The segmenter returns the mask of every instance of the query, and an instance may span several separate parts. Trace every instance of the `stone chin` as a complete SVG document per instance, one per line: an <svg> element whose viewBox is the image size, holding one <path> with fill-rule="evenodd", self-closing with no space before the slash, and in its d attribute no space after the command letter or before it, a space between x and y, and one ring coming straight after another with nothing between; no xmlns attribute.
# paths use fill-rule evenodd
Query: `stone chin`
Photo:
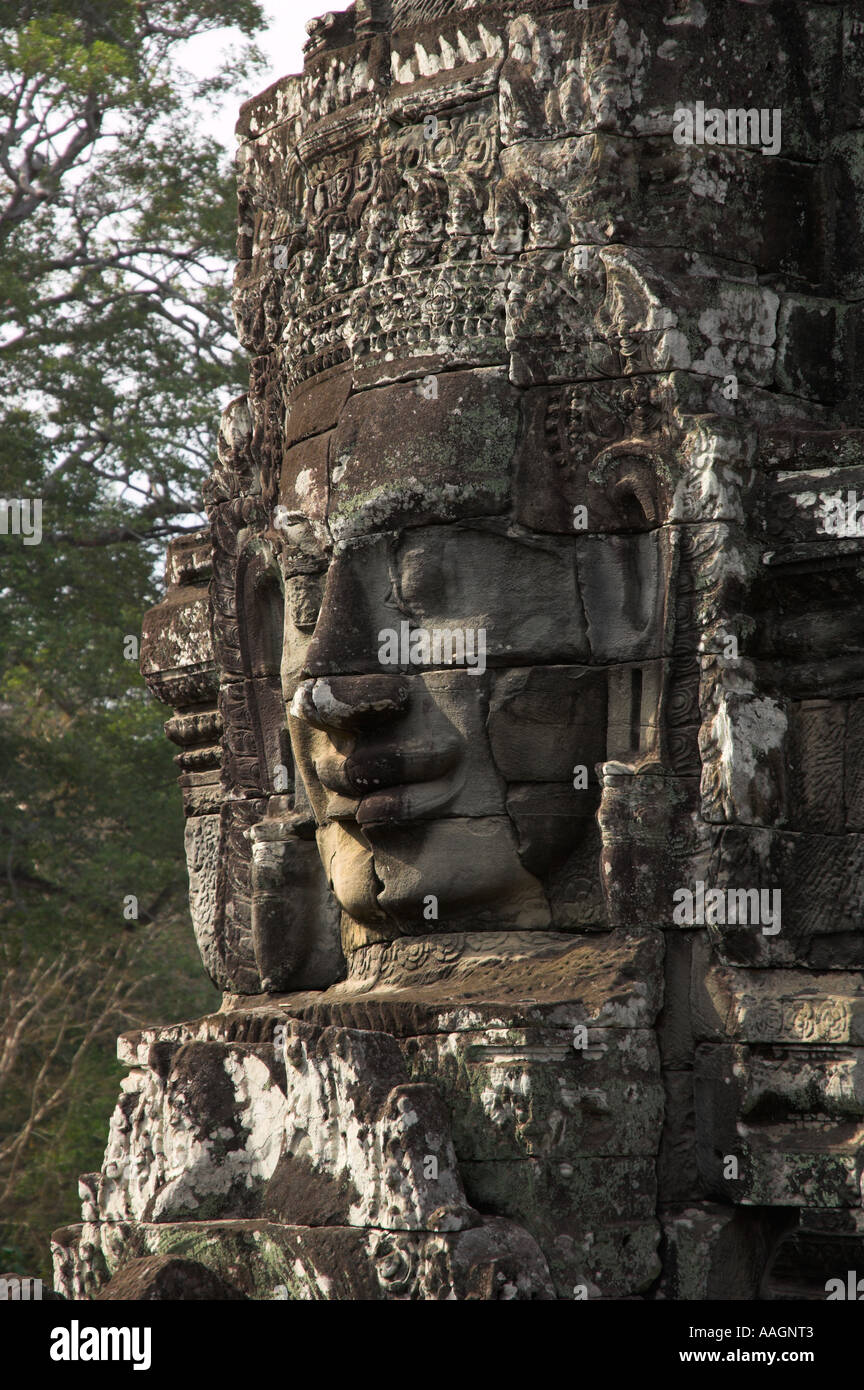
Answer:
<svg viewBox="0 0 864 1390"><path fill-rule="evenodd" d="M361 832L349 823L331 822L316 832L319 852L330 887L341 909L356 922L365 927L381 929L387 925L387 919L378 903L378 894L381 890L381 881L377 878L371 851Z"/></svg>
<svg viewBox="0 0 864 1390"><path fill-rule="evenodd" d="M333 822L318 831L318 847L334 894L344 912L361 926L379 930L391 928L409 936L474 928L505 929L547 929L551 924L550 909L540 882L525 870L518 858L512 826L505 816L478 819L453 817L404 825L376 825L360 828L345 822Z"/></svg>

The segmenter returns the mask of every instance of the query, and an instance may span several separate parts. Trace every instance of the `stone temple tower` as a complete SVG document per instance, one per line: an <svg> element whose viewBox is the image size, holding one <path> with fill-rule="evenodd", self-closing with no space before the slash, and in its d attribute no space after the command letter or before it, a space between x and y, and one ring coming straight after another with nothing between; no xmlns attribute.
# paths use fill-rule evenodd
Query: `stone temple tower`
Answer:
<svg viewBox="0 0 864 1390"><path fill-rule="evenodd" d="M392 0L363 0L311 23L304 68L245 105L240 121L236 325L251 358L249 392L226 410L206 499L208 529L169 548L166 600L146 616L143 669L178 749L193 922L205 968L226 996L217 1015L120 1039L130 1073L113 1118L102 1172L82 1178L83 1224L55 1234L58 1289L81 1296L337 1299L758 1299L825 1297L826 1281L862 1265L864 1137L864 520L864 407L857 389L864 338L864 15L857 4L726 0Z"/></svg>

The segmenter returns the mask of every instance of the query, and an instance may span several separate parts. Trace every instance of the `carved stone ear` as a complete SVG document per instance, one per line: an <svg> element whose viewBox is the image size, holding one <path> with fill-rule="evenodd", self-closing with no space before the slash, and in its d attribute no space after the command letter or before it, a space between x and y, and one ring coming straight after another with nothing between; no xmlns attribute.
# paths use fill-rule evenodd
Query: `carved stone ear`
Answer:
<svg viewBox="0 0 864 1390"><path fill-rule="evenodd" d="M251 828L252 855L251 876L251 939L256 963L264 991L324 989L344 975L345 968L340 935L340 910L328 886L315 841L304 837L307 832L302 816L310 813L297 807L286 815L269 815ZM278 810L272 798L271 811Z"/></svg>
<svg viewBox="0 0 864 1390"><path fill-rule="evenodd" d="M237 566L237 606L241 656L245 676L250 679L279 676L281 663L284 604L282 576L273 551L269 544L260 542L242 552Z"/></svg>
<svg viewBox="0 0 864 1390"><path fill-rule="evenodd" d="M271 546L257 539L242 551L237 564L236 593L240 660L243 679L238 689L237 713L243 724L237 730L238 740L229 766L243 771L240 783L246 794L267 795L288 790L293 778L280 676L284 621L284 597L282 577Z"/></svg>

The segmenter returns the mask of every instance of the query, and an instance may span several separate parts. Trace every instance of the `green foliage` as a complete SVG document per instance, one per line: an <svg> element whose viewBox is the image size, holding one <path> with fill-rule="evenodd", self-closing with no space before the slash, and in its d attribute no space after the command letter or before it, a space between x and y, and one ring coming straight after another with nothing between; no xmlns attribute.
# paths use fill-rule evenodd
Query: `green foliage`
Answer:
<svg viewBox="0 0 864 1390"><path fill-rule="evenodd" d="M160 597L156 566L168 537L200 526L200 485L211 464L220 405L244 388L246 369L231 332L228 285L235 211L232 173L223 150L203 132L209 101L253 78L259 57L244 38L220 70L199 82L182 69L182 44L203 32L230 26L249 38L264 22L256 0L0 0L0 499L42 499L42 541L36 546L0 533L0 948L7 971L10 1018L40 979L44 996L0 1083L0 1266L44 1275L49 1229L77 1217L76 1174L99 1166L119 1074L113 1051L116 1030L207 1012L217 1001L197 959L186 909L181 808L162 710L148 697L125 639L139 635L142 613ZM139 923L124 921L123 902L131 894L139 900Z"/></svg>

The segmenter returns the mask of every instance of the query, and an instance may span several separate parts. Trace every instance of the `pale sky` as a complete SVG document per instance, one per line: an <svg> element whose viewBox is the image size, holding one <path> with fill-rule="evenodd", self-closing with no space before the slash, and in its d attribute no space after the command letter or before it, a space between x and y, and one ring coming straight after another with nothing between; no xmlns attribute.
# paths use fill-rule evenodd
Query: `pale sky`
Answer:
<svg viewBox="0 0 864 1390"><path fill-rule="evenodd" d="M270 20L270 27L258 40L258 45L268 58L269 68L245 90L239 90L226 104L212 132L232 154L235 147L234 126L242 102L267 87L280 77L301 71L303 63L303 45L307 37L305 29L306 22L329 11L342 11L350 6L343 0L279 0L265 0L263 7ZM186 46L183 62L195 75L204 76L218 64L221 55L237 42L237 35L225 28L203 36Z"/></svg>

